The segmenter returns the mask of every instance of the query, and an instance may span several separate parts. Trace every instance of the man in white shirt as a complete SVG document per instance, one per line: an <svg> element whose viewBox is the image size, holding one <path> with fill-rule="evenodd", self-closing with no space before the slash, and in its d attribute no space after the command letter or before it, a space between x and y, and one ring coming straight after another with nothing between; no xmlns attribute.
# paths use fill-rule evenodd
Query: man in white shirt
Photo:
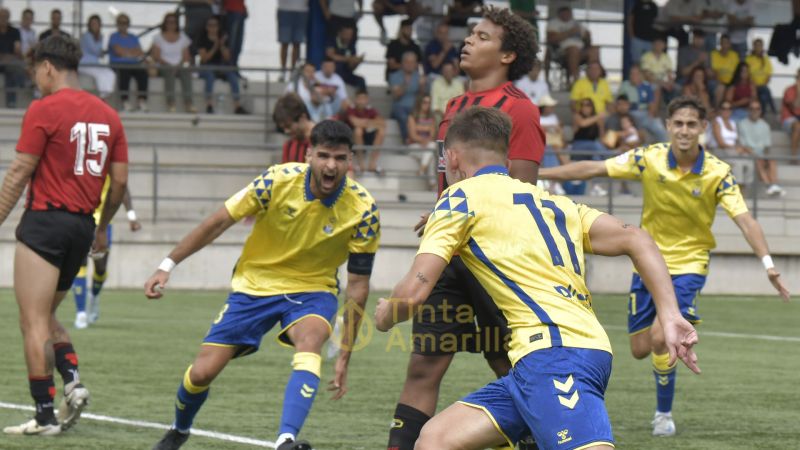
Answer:
<svg viewBox="0 0 800 450"><path fill-rule="evenodd" d="M740 60L744 60L747 53L747 37L749 28L754 26L755 6L752 0L734 0L729 2L727 14L729 31L728 34L734 51L739 54Z"/></svg>
<svg viewBox="0 0 800 450"><path fill-rule="evenodd" d="M541 67L541 62L537 60L529 73L515 82L516 87L525 93L529 97L532 102L538 106L541 99L545 96L551 95L546 81L540 77Z"/></svg>
<svg viewBox="0 0 800 450"><path fill-rule="evenodd" d="M345 84L343 80L335 71L336 66L334 61L326 58L321 65L321 69L315 75L320 90L327 99L331 106L332 114L337 114L341 109L343 103L347 101L347 93Z"/></svg>
<svg viewBox="0 0 800 450"><path fill-rule="evenodd" d="M571 7L567 6L560 6L556 16L549 20L547 26L547 41L549 46L554 47L556 52L553 58L557 60L562 60L566 62L570 81L576 80L579 75L579 66L582 61L594 61L599 59L599 48L588 45L591 38L589 31L579 23L574 20Z"/></svg>

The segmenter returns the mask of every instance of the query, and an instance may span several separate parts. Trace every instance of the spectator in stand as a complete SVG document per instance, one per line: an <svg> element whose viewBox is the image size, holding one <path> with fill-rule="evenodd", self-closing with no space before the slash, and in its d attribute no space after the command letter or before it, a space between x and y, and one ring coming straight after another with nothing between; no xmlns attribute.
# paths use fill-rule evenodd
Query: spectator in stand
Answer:
<svg viewBox="0 0 800 450"><path fill-rule="evenodd" d="M756 87L751 77L747 64L741 61L736 69L735 75L729 86L726 87L725 96L725 100L731 103L733 109L732 114L732 118L735 122L739 122L748 116L748 109L750 102L758 99Z"/></svg>
<svg viewBox="0 0 800 450"><path fill-rule="evenodd" d="M354 145L375 147L369 153L368 163L365 168L364 162L365 150L356 150L353 168L356 174L360 174L365 170L376 175L383 175L383 169L377 165L380 154L378 148L382 146L385 138L386 126L385 120L375 108L371 106L368 91L362 89L356 93L353 104L344 109L338 118L348 124L353 130Z"/></svg>
<svg viewBox="0 0 800 450"><path fill-rule="evenodd" d="M63 35L69 37L69 33L62 30L60 28L62 21L62 13L60 9L52 9L50 16L50 28L41 33L39 37L39 41L41 41L52 35Z"/></svg>
<svg viewBox="0 0 800 450"><path fill-rule="evenodd" d="M762 39L758 38L753 41L753 46L751 54L747 56L745 60L750 70L751 77L756 86L758 98L761 103L762 112L767 113L770 109L773 113L777 113L770 88L769 83L773 70L769 56L764 51L764 43Z"/></svg>
<svg viewBox="0 0 800 450"><path fill-rule="evenodd" d="M690 95L698 98L708 112L711 113L714 109L711 104L711 96L708 89L708 83L706 77L707 72L704 68L697 66L691 73L688 81L684 85L682 89L682 95Z"/></svg>
<svg viewBox="0 0 800 450"><path fill-rule="evenodd" d="M302 99L294 93L287 93L276 102L273 113L273 120L278 129L284 132L290 138L283 144L281 163L295 162L306 163L306 155L310 145L310 137L311 131L315 124L310 118Z"/></svg>
<svg viewBox="0 0 800 450"><path fill-rule="evenodd" d="M636 64L640 62L642 55L652 49L653 42L660 34L654 27L658 14L658 5L652 0L636 0L628 16L627 28L627 32L630 38L630 50L632 63Z"/></svg>
<svg viewBox="0 0 800 450"><path fill-rule="evenodd" d="M343 107L347 107L347 101L348 97L346 87L344 81L335 71L336 66L334 61L329 59L325 59L322 64L320 70L316 72L315 77L318 83L318 87L328 103L331 105L330 108L333 115L339 114Z"/></svg>
<svg viewBox="0 0 800 450"><path fill-rule="evenodd" d="M363 12L363 0L319 0L322 11L325 18L327 27L326 30L329 41L335 39L340 30L344 27L351 27L355 32L353 40L356 41L358 36L357 29L357 23Z"/></svg>
<svg viewBox="0 0 800 450"><path fill-rule="evenodd" d="M586 76L577 80L572 87L570 97L573 102L573 110L577 112L582 111L578 105L586 98L591 99L594 104L594 110L598 113L604 113L613 101L613 97L608 83L605 77L604 70L599 61L593 61L588 64L586 70Z"/></svg>
<svg viewBox="0 0 800 450"><path fill-rule="evenodd" d="M214 15L214 10L213 8L216 4L217 0L183 0L182 3L184 11L185 21L185 32L192 41L192 45L190 51L193 58L197 55L197 43L202 35L205 34L205 29L208 19Z"/></svg>
<svg viewBox="0 0 800 450"><path fill-rule="evenodd" d="M746 155L748 151L739 144L739 136L738 125L732 118L732 104L724 99L720 106L718 116L711 122L710 133L706 138L707 146L719 157L727 162L731 165L731 170L742 190L754 180L754 168L752 161L734 158L737 156Z"/></svg>
<svg viewBox="0 0 800 450"><path fill-rule="evenodd" d="M280 44L280 58L281 70L280 81L284 81L288 78L286 73L287 67L288 48L291 43L292 47L291 64L288 69L293 72L299 57L301 44L306 41L306 37L309 12L308 0L278 0L277 18L278 30L278 40Z"/></svg>
<svg viewBox="0 0 800 450"><path fill-rule="evenodd" d="M717 34L721 32L723 28L723 21L726 20L727 6L727 0L705 0L700 2L702 14L701 23L698 28L704 31L704 51L710 52L717 48Z"/></svg>
<svg viewBox="0 0 800 450"><path fill-rule="evenodd" d="M148 74L143 64L145 56L137 36L129 33L130 19L127 14L122 13L116 17L117 32L111 34L108 44L109 61L112 65L123 66L115 68L119 84L120 96L123 102L124 111L133 111L137 109L147 112L148 80ZM138 100L136 107L129 101L130 91L130 82L132 78L136 80Z"/></svg>
<svg viewBox="0 0 800 450"><path fill-rule="evenodd" d="M384 46L389 42L385 26L383 22L383 17L393 15L404 15L408 16L409 27L419 14L420 10L416 0L374 0L372 4L373 13L376 21L380 29L380 41Z"/></svg>
<svg viewBox="0 0 800 450"><path fill-rule="evenodd" d="M449 39L449 26L445 23L441 23L436 27L435 38L426 45L424 53L424 63L423 65L426 75L434 74L440 76L442 65L446 62L459 63L459 55L456 48Z"/></svg>
<svg viewBox="0 0 800 450"><path fill-rule="evenodd" d="M243 45L243 41L245 30L245 23L248 16L248 12L245 4L245 0L223 0L222 4L225 22L225 29L229 37L229 42L231 54L231 62L233 66L238 66L239 57L242 51Z"/></svg>
<svg viewBox="0 0 800 450"><path fill-rule="evenodd" d="M762 110L760 102L754 100L749 104L748 111L748 118L743 120L738 124L739 136L739 143L744 149L747 154L755 155L758 159L756 161L756 170L762 182L767 186L766 193L771 196L781 196L785 195L785 191L777 184L777 165L774 160L764 158L772 144L771 133L770 126L761 118Z"/></svg>
<svg viewBox="0 0 800 450"><path fill-rule="evenodd" d="M626 151L642 144L644 140L643 134L636 126L636 122L630 114L631 108L629 100L625 94L619 94L615 102L614 112L607 116L604 123L604 128L606 133L603 140L606 141L605 136L610 136L609 142L604 142L604 145L609 149L621 151ZM608 133L613 131L613 136Z"/></svg>
<svg viewBox="0 0 800 450"><path fill-rule="evenodd" d="M659 116L659 109L660 101L657 95L659 95L645 79L639 66L634 64L629 71L629 79L622 83L617 93L618 96L625 95L630 103L630 110L629 114L633 117L638 127L647 131L651 140L657 142L664 142L668 140L667 132L662 121Z"/></svg>
<svg viewBox="0 0 800 450"><path fill-rule="evenodd" d="M346 84L354 87L359 90L366 90L366 82L364 78L355 74L354 70L364 61L365 55L357 55L355 44L355 30L350 24L341 26L335 38L330 41L326 49L326 58L334 61L336 66L335 72L343 79Z"/></svg>
<svg viewBox="0 0 800 450"><path fill-rule="evenodd" d="M32 27L34 20L34 13L32 9L26 8L23 12L21 18L20 30L21 40L21 49L22 55L27 55L29 50L38 42L36 31Z"/></svg>
<svg viewBox="0 0 800 450"><path fill-rule="evenodd" d="M547 93L539 99L538 105L540 109L540 124L545 134L546 140L546 144L541 167L546 168L558 166L562 164L567 164L570 160L569 155L563 152L565 145L565 141L563 129L560 120L555 112L555 108L557 101ZM544 184L546 189L552 193L559 195L565 195L565 191L560 183L540 180Z"/></svg>
<svg viewBox="0 0 800 450"><path fill-rule="evenodd" d="M678 40L679 47L688 45L689 39L688 33L684 29L684 25L689 25L693 26L701 23L703 16L703 2L695 0L668 0L666 4L660 9L656 24L656 30L663 32L663 37L671 36Z"/></svg>
<svg viewBox="0 0 800 450"><path fill-rule="evenodd" d="M425 77L420 75L418 59L416 53L409 51L402 56L401 68L393 72L389 77L389 85L393 99L391 117L397 121L400 129L402 138L404 142L408 140L408 130L407 123L408 117L413 109L416 99L425 89Z"/></svg>
<svg viewBox="0 0 800 450"><path fill-rule="evenodd" d="M738 55L741 60L744 60L747 53L747 40L748 30L754 25L755 13L755 3L751 0L731 0L728 4L727 16L728 20L728 34L730 38L732 48Z"/></svg>
<svg viewBox="0 0 800 450"><path fill-rule="evenodd" d="M436 27L442 22L445 17L445 5L449 2L446 0L417 0L417 4L421 15L414 21L414 29L417 39L422 46L426 46L434 37Z"/></svg>
<svg viewBox="0 0 800 450"><path fill-rule="evenodd" d="M653 49L642 56L641 62L640 66L649 82L660 91L662 99L667 103L673 98L678 95L678 89L675 80L675 74L673 68L673 63L666 51L666 40L662 37L657 37L653 43Z"/></svg>
<svg viewBox="0 0 800 450"><path fill-rule="evenodd" d="M716 81L716 86L714 90L714 106L719 105L723 97L726 86L731 83L740 60L738 54L732 50L730 38L727 34L723 34L720 38L720 48L711 52L711 59L712 79Z"/></svg>
<svg viewBox="0 0 800 450"><path fill-rule="evenodd" d="M469 35L468 28L468 22L471 17L478 17L485 1L481 0L453 0L448 3L448 10L445 18L445 22L449 27L449 41L461 42Z"/></svg>
<svg viewBox="0 0 800 450"><path fill-rule="evenodd" d="M80 61L79 69L79 73L92 78L97 88L99 95L103 100L107 101L113 91L116 84L116 73L111 69L107 67L98 67L101 63L101 59L104 55L103 44L103 36L101 31L102 25L100 16L95 14L89 17L87 24L87 30L81 38L80 43L83 55Z"/></svg>
<svg viewBox="0 0 800 450"><path fill-rule="evenodd" d="M0 71L5 75L6 108L16 108L17 91L24 87L27 77L23 56L21 52L21 40L19 30L9 24L10 15L10 11L6 8L0 8Z"/></svg>
<svg viewBox="0 0 800 450"><path fill-rule="evenodd" d="M417 149L412 155L419 163L418 175L426 178L429 189L433 190L437 184L433 177L431 162L433 161L435 152L437 148L436 143L436 135L438 127L438 121L432 109L432 98L428 95L422 95L417 98L413 109L407 120L408 136L407 144L412 148Z"/></svg>
<svg viewBox="0 0 800 450"><path fill-rule="evenodd" d="M693 28L690 45L685 46L678 48L677 75L677 80L682 85L691 82L690 76L696 68L700 67L709 72L711 71L710 56L708 51L704 49L706 32L699 28Z"/></svg>
<svg viewBox="0 0 800 450"><path fill-rule="evenodd" d="M792 166L800 163L797 158L800 150L800 70L797 71L794 85L789 86L785 91L782 100L781 116L780 120L783 128L790 136L791 154L795 159L791 161Z"/></svg>
<svg viewBox="0 0 800 450"><path fill-rule="evenodd" d="M310 62L306 62L303 66L300 74L291 82L286 85L286 92L294 92L303 100L310 118L313 122L318 122L330 118L333 114L332 107L327 97L324 92L324 87L320 86L315 76L316 68Z"/></svg>
<svg viewBox="0 0 800 450"><path fill-rule="evenodd" d="M578 78L580 64L585 61L591 62L599 60L599 48L590 45L591 39L590 32L573 18L572 9L568 6L560 6L557 15L549 20L547 26L547 44L556 51L550 58L565 62L568 73L568 83L572 83Z"/></svg>
<svg viewBox="0 0 800 450"><path fill-rule="evenodd" d="M457 73L456 64L449 62L444 62L441 71L441 76L434 79L431 84L432 108L437 117L443 117L447 103L450 99L463 94L465 89L462 80L457 77Z"/></svg>
<svg viewBox="0 0 800 450"><path fill-rule="evenodd" d="M595 103L590 97L585 97L577 101L577 107L572 116L574 131L571 150L579 152L591 152L583 154L571 154L571 161L593 160L607 155L608 151L600 142L600 137L605 134L604 123L607 114L603 112L596 112ZM573 181L565 183L564 188L568 195L584 195L586 188L586 181ZM608 192L598 184L594 184L590 195L597 196L606 196Z"/></svg>
<svg viewBox="0 0 800 450"><path fill-rule="evenodd" d="M539 105L540 99L550 95L549 87L546 81L540 76L541 72L541 61L536 60L530 72L515 82L515 86L526 94L534 104Z"/></svg>
<svg viewBox="0 0 800 450"><path fill-rule="evenodd" d="M160 33L154 36L150 54L154 61L159 65L158 69L160 76L164 78L166 106L169 112L176 112L175 91L175 78L180 79L185 111L191 113L198 112L193 105L192 74L186 67L190 66L191 58L189 48L192 42L180 29L178 15L172 12L165 15L160 28Z"/></svg>
<svg viewBox="0 0 800 450"><path fill-rule="evenodd" d="M534 28L538 30L538 25L537 20L539 16L537 9L536 0L509 0L509 5L510 9L514 14L519 16L528 21Z"/></svg>
<svg viewBox="0 0 800 450"><path fill-rule="evenodd" d="M401 21L398 33L398 37L390 42L387 47L386 56L387 64L385 74L388 82L391 73L401 69L401 61L405 53L412 52L416 55L418 60L422 60L422 51L418 44L412 39L413 21L409 19Z"/></svg>
<svg viewBox="0 0 800 450"><path fill-rule="evenodd" d="M227 43L228 37L221 30L220 19L213 16L207 20L206 33L200 36L197 44L200 66L231 66L231 53ZM241 104L240 99L239 78L235 70L206 70L199 71L199 77L205 81L204 93L206 100L206 113L213 114L215 109L213 96L214 84L217 79L226 80L230 86L231 95L235 114L250 114Z"/></svg>

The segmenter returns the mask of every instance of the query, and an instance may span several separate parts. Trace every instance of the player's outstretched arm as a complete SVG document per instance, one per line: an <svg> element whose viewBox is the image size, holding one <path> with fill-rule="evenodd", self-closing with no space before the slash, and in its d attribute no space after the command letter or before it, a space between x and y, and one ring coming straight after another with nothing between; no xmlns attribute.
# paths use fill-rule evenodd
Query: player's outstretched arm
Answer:
<svg viewBox="0 0 800 450"><path fill-rule="evenodd" d="M127 189L128 171L128 164L115 162L110 165L108 174L110 181L109 188L103 208L95 232L95 239L92 248L92 254L96 257L102 257L107 251L108 246L107 237L107 228L122 202Z"/></svg>
<svg viewBox="0 0 800 450"><path fill-rule="evenodd" d="M9 167L3 182L0 192L0 226L4 222L18 201L37 166L40 158L35 155L27 153L17 152L16 156Z"/></svg>
<svg viewBox="0 0 800 450"><path fill-rule="evenodd" d="M549 180L558 181L581 180L585 180L598 177L608 176L608 172L604 161L581 161L550 168L543 168L539 169L539 178Z"/></svg>
<svg viewBox="0 0 800 450"><path fill-rule="evenodd" d="M185 236L161 263L155 273L145 283L145 294L147 298L154 299L162 297L162 291L168 281L170 272L175 266L188 257L206 246L212 242L231 226L236 223L229 213L227 208L223 206Z"/></svg>
<svg viewBox="0 0 800 450"><path fill-rule="evenodd" d="M652 237L645 231L635 226L627 224L615 217L604 214L595 220L589 231L589 237L592 253L607 256L626 255L630 257L646 286L652 294L656 307L658 316L664 330L665 339L670 355L670 365L679 357L694 373L701 373L697 363L697 357L692 348L698 341L697 333L693 326L683 318L679 310L672 283L666 264Z"/></svg>
<svg viewBox="0 0 800 450"><path fill-rule="evenodd" d="M421 253L416 256L410 270L395 287L389 299L379 299L375 314L375 320L376 328L381 331L387 331L397 323L408 320L418 307L424 303L447 265L447 261L439 256L427 253Z"/></svg>
<svg viewBox="0 0 800 450"><path fill-rule="evenodd" d="M335 378L329 382L329 391L335 391L332 400L337 400L344 396L347 391L346 383L348 366L360 329L369 293L369 286L370 276L352 273L348 273L348 279L346 291L347 300L343 314L344 326L339 353L335 366Z"/></svg>
<svg viewBox="0 0 800 450"><path fill-rule="evenodd" d="M761 259L767 272L768 278L785 303L790 300L790 293L780 279L780 274L774 266L762 228L756 219L748 212L733 217L733 220L739 228L750 246L758 258Z"/></svg>

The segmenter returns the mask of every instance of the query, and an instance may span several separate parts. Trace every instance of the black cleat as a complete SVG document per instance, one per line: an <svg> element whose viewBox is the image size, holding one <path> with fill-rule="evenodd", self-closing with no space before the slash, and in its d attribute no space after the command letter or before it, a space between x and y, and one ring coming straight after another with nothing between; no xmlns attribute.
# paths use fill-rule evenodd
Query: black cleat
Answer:
<svg viewBox="0 0 800 450"><path fill-rule="evenodd" d="M276 450L313 450L311 444L306 441L301 441L285 440L282 444L278 446Z"/></svg>
<svg viewBox="0 0 800 450"><path fill-rule="evenodd" d="M152 450L177 450L187 441L189 437L189 433L182 433L175 429L170 429L158 443L154 446Z"/></svg>

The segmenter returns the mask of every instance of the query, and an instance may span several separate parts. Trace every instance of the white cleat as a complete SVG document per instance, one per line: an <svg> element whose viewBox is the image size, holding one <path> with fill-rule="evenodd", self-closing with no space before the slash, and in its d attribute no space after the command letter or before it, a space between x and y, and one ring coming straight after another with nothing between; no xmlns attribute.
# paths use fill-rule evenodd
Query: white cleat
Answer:
<svg viewBox="0 0 800 450"><path fill-rule="evenodd" d="M19 425L6 427L2 430L5 434L14 435L28 435L32 436L37 435L43 435L43 436L59 434L62 430L60 424L51 424L39 425L35 418Z"/></svg>
<svg viewBox="0 0 800 450"><path fill-rule="evenodd" d="M673 436L676 432L676 428L671 413L663 413L657 411L651 424L653 425L653 429L652 436Z"/></svg>
<svg viewBox="0 0 800 450"><path fill-rule="evenodd" d="M82 384L78 383L73 385L65 387L65 394L61 401L57 413L58 420L61 425L61 430L65 431L74 426L80 416L83 409L88 405L90 397L89 391Z"/></svg>
<svg viewBox="0 0 800 450"><path fill-rule="evenodd" d="M78 311L76 315L75 322L74 320L74 325L76 329L86 329L89 325L89 320L86 312L82 311Z"/></svg>

